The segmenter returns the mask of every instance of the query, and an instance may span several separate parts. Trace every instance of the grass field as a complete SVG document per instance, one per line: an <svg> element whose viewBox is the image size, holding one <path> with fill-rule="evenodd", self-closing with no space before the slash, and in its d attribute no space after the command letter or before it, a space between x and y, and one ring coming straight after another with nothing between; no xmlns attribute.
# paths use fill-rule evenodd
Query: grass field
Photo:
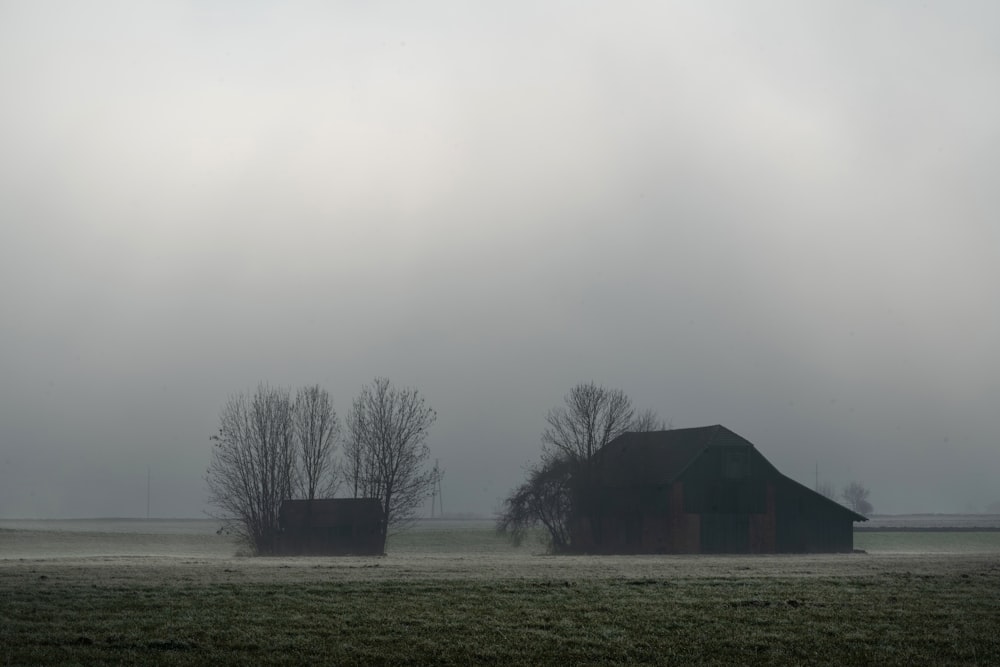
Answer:
<svg viewBox="0 0 1000 667"><path fill-rule="evenodd" d="M556 557L541 555L535 544L518 550L496 540L485 524L443 523L423 526L390 542L390 554L384 558L270 559L192 554L4 557L4 544L13 545L14 531L5 531L0 544L0 664L625 664L1000 664L1000 551L989 544L946 551L939 545L924 553L912 543L900 549L848 555L695 557L691 556Z"/></svg>

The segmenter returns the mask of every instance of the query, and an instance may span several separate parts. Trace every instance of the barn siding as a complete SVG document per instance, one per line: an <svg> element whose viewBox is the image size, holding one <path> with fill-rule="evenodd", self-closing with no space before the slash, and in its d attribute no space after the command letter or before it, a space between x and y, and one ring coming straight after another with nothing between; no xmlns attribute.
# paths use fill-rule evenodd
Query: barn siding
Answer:
<svg viewBox="0 0 1000 667"><path fill-rule="evenodd" d="M671 484L670 523L670 530L669 541L671 545L671 551L675 553L698 553L700 548L700 523L698 515L685 512L685 484L679 481Z"/></svg>
<svg viewBox="0 0 1000 667"><path fill-rule="evenodd" d="M779 486L776 516L777 551L799 553L836 552L849 552L853 550L853 519L833 502L789 480Z"/></svg>
<svg viewBox="0 0 1000 667"><path fill-rule="evenodd" d="M786 552L850 552L853 548L853 524L860 516L784 476L747 441L722 426L654 433L628 434L609 444L614 455L601 492L591 496L571 522L572 546L583 553L763 553Z"/></svg>
<svg viewBox="0 0 1000 667"><path fill-rule="evenodd" d="M749 520L749 553L773 553L776 549L776 529L775 506L775 496L773 483L767 482L765 489L765 512L761 514L751 514Z"/></svg>

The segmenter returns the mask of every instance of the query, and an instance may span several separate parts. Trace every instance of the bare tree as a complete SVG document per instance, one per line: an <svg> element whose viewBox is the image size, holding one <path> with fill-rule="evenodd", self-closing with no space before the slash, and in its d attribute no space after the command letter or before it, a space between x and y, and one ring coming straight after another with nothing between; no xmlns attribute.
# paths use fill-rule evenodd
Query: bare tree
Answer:
<svg viewBox="0 0 1000 667"><path fill-rule="evenodd" d="M663 430L669 428L652 409L636 415L631 401L621 390L604 388L592 382L575 386L565 397L565 405L550 410L546 419L548 425L542 433L543 453L541 464L528 470L528 479L505 499L497 518L496 528L499 533L507 535L515 544L519 543L530 528L541 525L548 531L550 548L554 551L571 550L569 526L573 514L590 521L592 531L598 535L601 529L599 501L594 491L597 472L600 467L600 452L607 443L628 431Z"/></svg>
<svg viewBox="0 0 1000 667"><path fill-rule="evenodd" d="M563 459L551 459L529 470L527 480L513 491L505 500L496 520L496 529L499 534L506 535L515 546L520 545L532 529L540 524L544 527L549 550L556 553L567 551L570 545L569 521L571 505L570 482L570 466Z"/></svg>
<svg viewBox="0 0 1000 667"><path fill-rule="evenodd" d="M668 430L672 428L670 422L661 419L656 411L652 409L647 409L638 413L634 416L632 424L628 430L636 432L646 432Z"/></svg>
<svg viewBox="0 0 1000 667"><path fill-rule="evenodd" d="M543 454L546 459L563 458L575 469L589 472L595 465L595 457L603 446L623 433L629 431L633 425L634 409L630 399L620 390L607 388L590 383L576 385L565 397L565 405L550 410L546 419L548 426L542 433Z"/></svg>
<svg viewBox="0 0 1000 667"><path fill-rule="evenodd" d="M358 420L359 416L352 411L348 416L348 421L346 425L347 435L343 447L342 472L345 481L349 486L351 496L355 498L367 497L365 484L366 480L374 479L374 473L367 468L371 458L366 455L366 451L362 442L363 428Z"/></svg>
<svg viewBox="0 0 1000 667"><path fill-rule="evenodd" d="M869 495L869 489L859 482L853 480L850 484L846 485L842 491L841 496L847 506L854 511L865 516L870 515L873 511L873 507L868 499Z"/></svg>
<svg viewBox="0 0 1000 667"><path fill-rule="evenodd" d="M436 471L425 469L430 453L426 441L430 427L436 419L436 414L415 388L396 389L386 378L376 378L370 387L366 385L355 399L347 421L348 443L345 447L345 470L355 496L377 498L382 505L384 537L391 527L400 528L412 520L415 510L432 492L436 479Z"/></svg>
<svg viewBox="0 0 1000 667"><path fill-rule="evenodd" d="M291 497L295 481L296 455L291 399L288 390L273 388L261 383L253 395L240 393L232 396L221 412L219 432L211 438L213 442L212 458L206 475L211 503L221 511L221 518L258 554L272 554L276 547L279 508L283 500Z"/></svg>
<svg viewBox="0 0 1000 667"><path fill-rule="evenodd" d="M313 501L318 495L333 495L336 484L333 454L336 448L340 427L329 393L317 385L300 388L296 395L293 412L294 427L298 448L299 465L298 486L299 497Z"/></svg>

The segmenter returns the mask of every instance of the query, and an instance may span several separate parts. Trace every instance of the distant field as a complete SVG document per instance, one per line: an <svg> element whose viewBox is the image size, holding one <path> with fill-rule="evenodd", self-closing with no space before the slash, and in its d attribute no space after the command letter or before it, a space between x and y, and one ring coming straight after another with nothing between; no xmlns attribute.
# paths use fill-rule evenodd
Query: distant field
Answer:
<svg viewBox="0 0 1000 667"><path fill-rule="evenodd" d="M236 546L206 522L191 525L78 523L70 530L0 522L0 664L272 664L339 663L396 664L620 664L625 662L691 664L1000 664L1000 544L995 533L913 533L915 541L899 544L900 533L859 533L856 542L867 554L792 556L545 556L537 543L516 550L494 536L489 521L424 523L390 541L388 556L379 558L235 558ZM978 535L973 541L925 541Z"/></svg>
<svg viewBox="0 0 1000 667"><path fill-rule="evenodd" d="M868 521L856 524L856 530L864 531L869 530L911 530L915 531L932 530L1000 530L1000 514L910 514L906 515L873 515Z"/></svg>

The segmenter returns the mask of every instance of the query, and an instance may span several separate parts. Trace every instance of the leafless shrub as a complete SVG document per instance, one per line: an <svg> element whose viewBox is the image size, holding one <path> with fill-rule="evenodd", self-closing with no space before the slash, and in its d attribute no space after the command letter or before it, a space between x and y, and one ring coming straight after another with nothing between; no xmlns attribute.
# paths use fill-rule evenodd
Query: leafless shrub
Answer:
<svg viewBox="0 0 1000 667"><path fill-rule="evenodd" d="M556 553L567 551L570 545L569 520L571 506L570 479L570 466L563 459L551 459L529 470L527 480L513 491L504 501L496 521L496 532L507 537L515 546L519 546L532 529L540 525L546 529L549 550Z"/></svg>

